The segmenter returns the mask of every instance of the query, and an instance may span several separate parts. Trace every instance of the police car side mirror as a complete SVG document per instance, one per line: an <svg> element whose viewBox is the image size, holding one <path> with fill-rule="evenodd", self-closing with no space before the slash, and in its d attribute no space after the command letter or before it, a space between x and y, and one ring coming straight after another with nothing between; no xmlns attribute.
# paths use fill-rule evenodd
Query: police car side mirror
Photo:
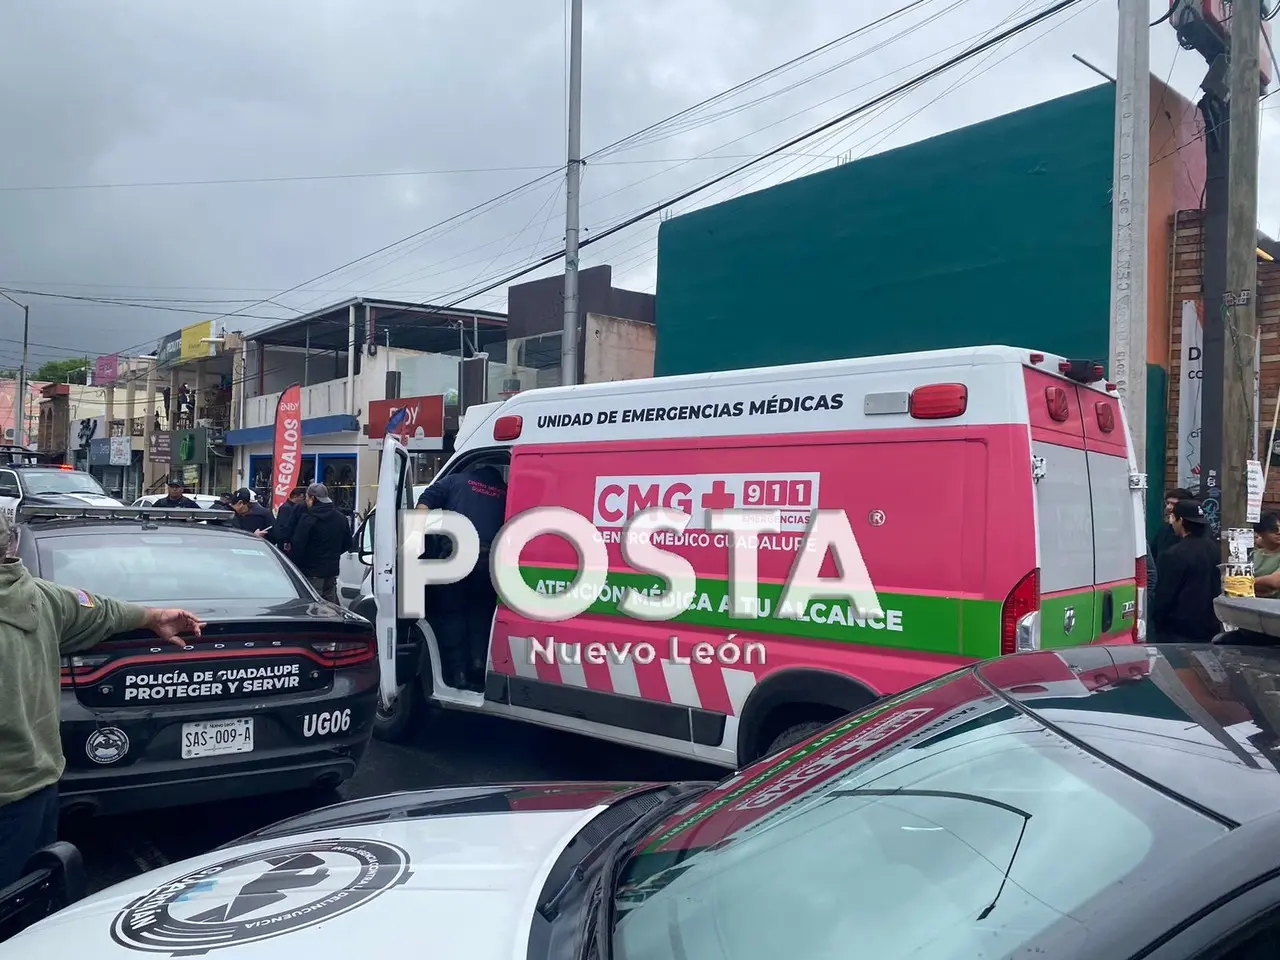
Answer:
<svg viewBox="0 0 1280 960"><path fill-rule="evenodd" d="M371 566L373 561L373 540L375 511L371 511L361 523L356 536L358 558L362 564Z"/></svg>

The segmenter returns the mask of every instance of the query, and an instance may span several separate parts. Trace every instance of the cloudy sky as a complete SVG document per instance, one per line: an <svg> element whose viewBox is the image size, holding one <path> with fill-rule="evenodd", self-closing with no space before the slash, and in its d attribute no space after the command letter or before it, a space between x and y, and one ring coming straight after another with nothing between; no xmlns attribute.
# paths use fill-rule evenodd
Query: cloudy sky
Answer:
<svg viewBox="0 0 1280 960"><path fill-rule="evenodd" d="M0 285L31 305L32 364L67 356L150 349L158 337L198 320L234 313L227 326L246 330L359 293L439 303L454 301L561 247L563 230L567 24L567 0L493 0L477 5L420 0L230 0L210 5L147 0L48 0L6 3L0 65ZM1051 0L923 0L908 12L749 87L610 149L610 145L909 3L836 3L829 0L585 0L583 146L592 157L585 174L582 216L588 236L736 166L1051 4ZM1094 85L1101 79L1071 58L1073 52L1114 73L1115 0L1081 0L1075 7L885 107L676 206L676 213ZM584 250L584 265L612 262L619 285L652 291L656 266L656 217ZM1194 99L1205 66L1196 54L1178 51L1172 28L1164 23L1152 30L1152 72ZM1280 233L1280 178L1267 174L1280 156L1280 110L1264 109L1260 227ZM21 312L0 300L0 367L17 364ZM501 286L468 305L503 310ZM1167 9L1164 0L1151 0L1153 20Z"/></svg>

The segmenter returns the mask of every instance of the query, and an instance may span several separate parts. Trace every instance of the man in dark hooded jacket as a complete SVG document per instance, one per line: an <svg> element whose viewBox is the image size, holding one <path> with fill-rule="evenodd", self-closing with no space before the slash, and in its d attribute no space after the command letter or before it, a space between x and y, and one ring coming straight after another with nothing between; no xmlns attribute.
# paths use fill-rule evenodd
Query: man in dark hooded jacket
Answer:
<svg viewBox="0 0 1280 960"><path fill-rule="evenodd" d="M337 581L341 556L350 551L352 537L350 523L333 502L325 485L321 483L312 483L306 490L306 507L301 512L293 531L289 556L300 571L325 600L338 604Z"/></svg>

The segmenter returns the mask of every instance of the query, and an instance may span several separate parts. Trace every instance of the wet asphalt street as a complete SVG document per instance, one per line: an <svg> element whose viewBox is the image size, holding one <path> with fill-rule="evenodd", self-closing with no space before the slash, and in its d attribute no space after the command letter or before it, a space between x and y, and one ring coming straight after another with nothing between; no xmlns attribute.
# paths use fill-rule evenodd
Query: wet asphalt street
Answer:
<svg viewBox="0 0 1280 960"><path fill-rule="evenodd" d="M486 716L439 712L417 742L402 746L373 741L355 777L339 789L343 798L364 797L402 790L480 783L532 781L722 779L728 773L712 767ZM298 813L319 802L315 797L280 796L181 808L126 816L83 819L64 822L61 836L81 848L93 891L152 868L200 854L267 824Z"/></svg>

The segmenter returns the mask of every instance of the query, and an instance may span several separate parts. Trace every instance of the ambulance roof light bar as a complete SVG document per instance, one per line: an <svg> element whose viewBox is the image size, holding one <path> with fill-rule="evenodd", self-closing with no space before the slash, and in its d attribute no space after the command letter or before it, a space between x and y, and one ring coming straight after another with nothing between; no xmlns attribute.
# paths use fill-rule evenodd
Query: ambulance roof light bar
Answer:
<svg viewBox="0 0 1280 960"><path fill-rule="evenodd" d="M1065 360L1059 363L1059 372L1072 381L1082 384L1092 384L1103 380L1105 371L1102 365L1090 360Z"/></svg>

